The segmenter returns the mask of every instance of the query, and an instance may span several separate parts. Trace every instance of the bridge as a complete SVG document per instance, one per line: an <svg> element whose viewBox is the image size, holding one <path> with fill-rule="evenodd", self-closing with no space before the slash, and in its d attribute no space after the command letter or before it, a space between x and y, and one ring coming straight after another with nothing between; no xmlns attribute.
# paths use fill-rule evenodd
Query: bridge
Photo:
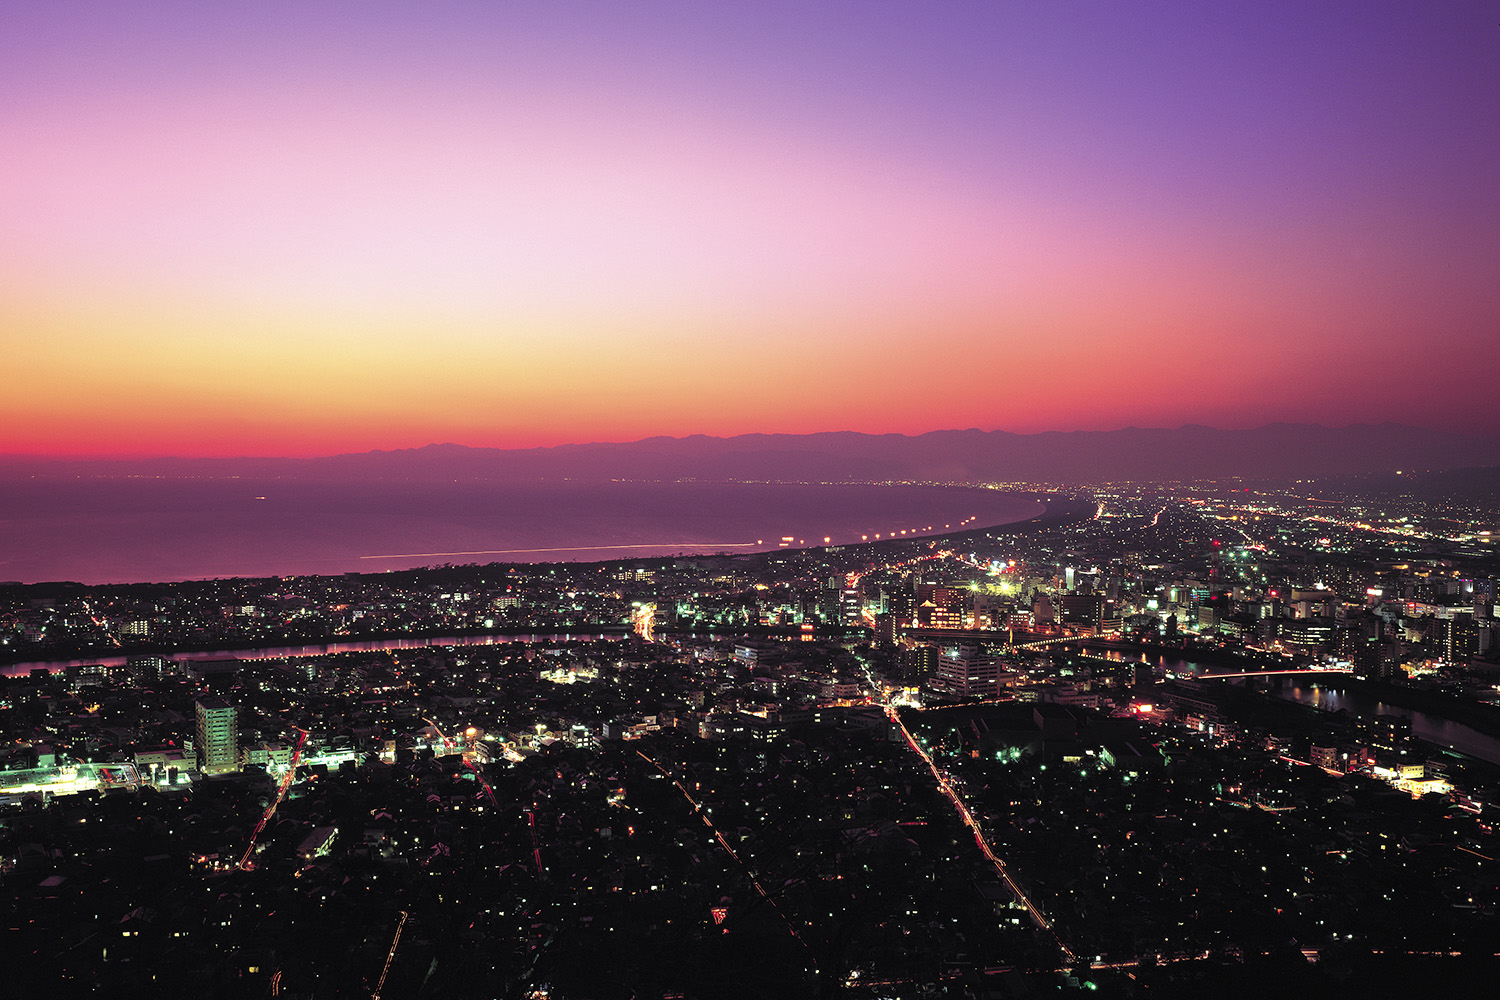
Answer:
<svg viewBox="0 0 1500 1000"><path fill-rule="evenodd" d="M1020 642L1006 641L1005 636L1013 634L1006 630L910 628L903 633L909 637L938 642L982 642L1003 646L1010 651L1034 651L1056 646L1073 645L1078 647L1074 655L1082 659L1120 665L1146 663L1150 661L1102 656L1085 650L1090 641L1099 643L1098 637L1074 635L1052 636ZM1277 666L1254 669L1197 672L1191 675L1194 679L1230 679L1254 677L1329 674L1352 676L1352 668L1345 666L1309 666L1296 667ZM1171 652L1184 657L1192 656L1193 650L1171 650ZM1104 648L1114 648L1107 640Z"/></svg>
<svg viewBox="0 0 1500 1000"><path fill-rule="evenodd" d="M1186 675L1177 676L1193 679L1231 679L1257 677L1331 674L1349 676L1353 673L1352 668L1344 666L1308 666L1297 667L1278 666L1252 669L1215 671L1208 668ZM1080 659L1116 665L1133 665L1150 662L1102 656L1080 650L1073 655Z"/></svg>
<svg viewBox="0 0 1500 1000"><path fill-rule="evenodd" d="M1190 676L1194 679L1228 679L1249 677L1329 674L1352 675L1352 669L1348 667L1322 667L1308 666L1299 668L1282 668L1222 673L1196 673Z"/></svg>
<svg viewBox="0 0 1500 1000"><path fill-rule="evenodd" d="M941 645L967 642L1003 645L1009 649L1026 650L1059 643L1079 642L1081 637L1075 635L1063 636L1050 636L1041 640L1024 638L1018 643L1013 641L1017 632L1023 637L1036 635L1037 633L1006 629L962 628L939 628L927 626L909 626L901 630L901 635L913 639Z"/></svg>
<svg viewBox="0 0 1500 1000"><path fill-rule="evenodd" d="M1053 645L1069 643L1076 643L1082 645L1082 638L1078 636L1061 636L1019 644L1014 644L1009 647L1015 650L1032 650L1039 649Z"/></svg>

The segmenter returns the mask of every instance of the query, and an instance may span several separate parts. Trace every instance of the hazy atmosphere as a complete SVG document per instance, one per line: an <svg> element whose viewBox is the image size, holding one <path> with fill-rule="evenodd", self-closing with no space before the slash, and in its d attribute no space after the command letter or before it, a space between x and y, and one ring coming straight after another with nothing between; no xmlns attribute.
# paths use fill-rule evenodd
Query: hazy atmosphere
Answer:
<svg viewBox="0 0 1500 1000"><path fill-rule="evenodd" d="M1404 1000L1495 995L1500 927L1500 14L1495 0L1130 0L274 0L252 3L5 3L0 52L0 894L7 996L339 1000L1143 1000Z"/></svg>
<svg viewBox="0 0 1500 1000"><path fill-rule="evenodd" d="M10 9L0 44L0 129L6 136L0 312L10 378L0 402L0 454L313 455L448 442L516 448L694 434L1060 430L1393 421L1451 431L1500 429L1487 397L1496 371L1500 35L1492 3L1027 4L743 4L43 4Z"/></svg>

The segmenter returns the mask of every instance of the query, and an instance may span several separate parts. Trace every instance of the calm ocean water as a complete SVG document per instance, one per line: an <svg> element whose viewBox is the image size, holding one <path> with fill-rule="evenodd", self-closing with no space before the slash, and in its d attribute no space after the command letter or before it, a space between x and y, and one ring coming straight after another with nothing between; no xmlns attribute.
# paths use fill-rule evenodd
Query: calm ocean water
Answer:
<svg viewBox="0 0 1500 1000"><path fill-rule="evenodd" d="M33 480L0 483L0 580L31 582L70 580L88 583L159 581L238 576L277 576L378 571L444 563L582 561L695 552L745 552L778 547L785 535L797 546L856 542L864 535L938 531L972 517L976 526L1015 522L1038 514L1044 506L1032 497L989 490L909 486L779 485L724 483L359 483L332 484L282 480L210 479Z"/></svg>

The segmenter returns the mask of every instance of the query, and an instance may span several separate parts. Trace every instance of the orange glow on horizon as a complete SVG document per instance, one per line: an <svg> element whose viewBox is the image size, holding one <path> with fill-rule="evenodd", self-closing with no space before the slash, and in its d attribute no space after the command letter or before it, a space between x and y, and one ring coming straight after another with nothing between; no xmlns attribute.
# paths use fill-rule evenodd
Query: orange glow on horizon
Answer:
<svg viewBox="0 0 1500 1000"><path fill-rule="evenodd" d="M307 456L444 442L511 448L699 434L1060 430L1390 421L1471 432L1499 432L1488 364L1500 308L1493 271L1493 107L1452 99L1492 69L1492 54L1457 11L1415 20L1375 11L1357 38L1314 17L1293 36L1232 30L1236 15L1142 19L1116 5L1098 4L1081 34L1063 19L980 3L934 17L900 9L796 18L799 46L785 46L776 12L607 13L586 19L472 3L444 12L388 10L352 31L342 16L272 1L251 14L96 11L77 19L38 6L0 43L1 131L7 136L0 308L7 382L0 396L0 454ZM1394 65L1377 37L1405 41L1416 30L1452 62Z"/></svg>

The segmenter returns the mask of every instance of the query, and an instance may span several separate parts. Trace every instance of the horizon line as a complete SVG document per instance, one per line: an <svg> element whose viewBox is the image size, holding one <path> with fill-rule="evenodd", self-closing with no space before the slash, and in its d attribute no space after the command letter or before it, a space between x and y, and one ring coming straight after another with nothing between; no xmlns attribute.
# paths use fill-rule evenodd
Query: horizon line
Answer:
<svg viewBox="0 0 1500 1000"><path fill-rule="evenodd" d="M154 452L0 452L0 463L196 461L278 461L307 462L349 457L417 452L435 448L461 448L475 451L534 452L573 448L628 446L653 441L684 441L697 438L724 441L752 437L806 438L833 435L850 435L874 438L918 438L935 434L1001 434L1023 438L1055 435L1110 434L1128 432L1174 432L1186 430L1204 430L1231 433L1253 432L1276 427L1298 427L1338 430L1388 427L1461 437L1484 437L1488 435L1385 421L1380 422L1358 421L1335 425L1304 421L1272 421L1250 426L1217 426L1189 421L1173 427L1128 425L1103 429L1056 429L1028 432L993 429L946 427L913 433L830 430L803 432L748 432L724 435L693 433L681 435L658 434L627 440L571 441L548 445L501 446L464 444L453 441L431 441L422 445L389 448L375 447L360 451L341 451L298 454L181 454Z"/></svg>

